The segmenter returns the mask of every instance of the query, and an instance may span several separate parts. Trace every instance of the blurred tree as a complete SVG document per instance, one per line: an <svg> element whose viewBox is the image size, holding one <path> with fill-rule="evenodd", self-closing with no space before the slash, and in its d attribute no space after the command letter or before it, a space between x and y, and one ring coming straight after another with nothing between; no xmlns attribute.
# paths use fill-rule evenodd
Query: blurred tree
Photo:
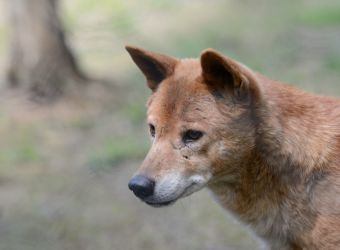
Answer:
<svg viewBox="0 0 340 250"><path fill-rule="evenodd" d="M59 96L63 91L70 81L84 81L86 78L77 65L75 58L66 43L64 33L58 13L58 0L11 0L7 2L9 8L10 52L10 60L8 72L8 81L11 86L22 86L31 91L35 97L53 98Z"/></svg>

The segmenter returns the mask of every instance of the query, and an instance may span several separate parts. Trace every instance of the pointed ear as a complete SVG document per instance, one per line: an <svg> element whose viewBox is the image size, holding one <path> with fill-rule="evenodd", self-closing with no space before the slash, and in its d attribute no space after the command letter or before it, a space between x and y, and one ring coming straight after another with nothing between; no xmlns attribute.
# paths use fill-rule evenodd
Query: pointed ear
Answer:
<svg viewBox="0 0 340 250"><path fill-rule="evenodd" d="M147 83L149 87L152 91L155 91L160 83L166 78L170 76L173 72L177 61L175 58L161 54L156 53L139 48L132 46L125 46L126 49L136 64L140 69L147 79Z"/></svg>
<svg viewBox="0 0 340 250"><path fill-rule="evenodd" d="M252 80L249 76L249 70L235 61L229 58L222 55L216 51L212 49L207 49L202 52L200 59L202 70L202 76L205 82L210 85L217 90L225 92L226 90L230 94L235 98L241 100L245 100L249 98L251 93L250 92L257 86L252 86Z"/></svg>

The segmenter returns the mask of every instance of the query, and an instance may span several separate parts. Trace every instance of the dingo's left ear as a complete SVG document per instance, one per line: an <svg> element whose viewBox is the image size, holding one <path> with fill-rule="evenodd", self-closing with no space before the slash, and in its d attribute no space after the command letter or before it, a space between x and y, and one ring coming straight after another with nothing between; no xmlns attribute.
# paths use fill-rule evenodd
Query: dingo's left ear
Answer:
<svg viewBox="0 0 340 250"><path fill-rule="evenodd" d="M226 91L234 97L241 100L247 99L252 94L258 95L259 91L252 75L251 70L231 59L222 55L216 51L212 49L207 49L202 52L200 59L202 70L202 75L205 82L218 90Z"/></svg>
<svg viewBox="0 0 340 250"><path fill-rule="evenodd" d="M149 87L152 91L155 91L160 83L166 78L170 76L173 72L178 60L172 57L161 54L156 53L139 48L132 46L126 46L126 49L129 53L133 60L143 73L147 79L147 83Z"/></svg>

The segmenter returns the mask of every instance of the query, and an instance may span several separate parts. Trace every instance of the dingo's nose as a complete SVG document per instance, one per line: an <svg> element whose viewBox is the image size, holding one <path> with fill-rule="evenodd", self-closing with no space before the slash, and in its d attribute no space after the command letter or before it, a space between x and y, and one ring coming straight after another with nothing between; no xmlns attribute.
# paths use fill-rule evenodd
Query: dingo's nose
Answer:
<svg viewBox="0 0 340 250"><path fill-rule="evenodd" d="M152 195L154 191L155 183L156 182L146 177L141 175L137 175L130 180L128 185L129 189L133 191L136 196L142 199Z"/></svg>

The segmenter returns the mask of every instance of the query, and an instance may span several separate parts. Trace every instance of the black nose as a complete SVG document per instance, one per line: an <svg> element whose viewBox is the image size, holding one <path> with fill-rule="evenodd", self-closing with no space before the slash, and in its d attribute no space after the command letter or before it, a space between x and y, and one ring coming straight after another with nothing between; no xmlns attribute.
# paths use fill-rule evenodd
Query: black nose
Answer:
<svg viewBox="0 0 340 250"><path fill-rule="evenodd" d="M129 189L133 191L136 196L142 199L152 195L154 191L155 183L156 182L146 177L141 175L137 175L130 180L128 185Z"/></svg>

